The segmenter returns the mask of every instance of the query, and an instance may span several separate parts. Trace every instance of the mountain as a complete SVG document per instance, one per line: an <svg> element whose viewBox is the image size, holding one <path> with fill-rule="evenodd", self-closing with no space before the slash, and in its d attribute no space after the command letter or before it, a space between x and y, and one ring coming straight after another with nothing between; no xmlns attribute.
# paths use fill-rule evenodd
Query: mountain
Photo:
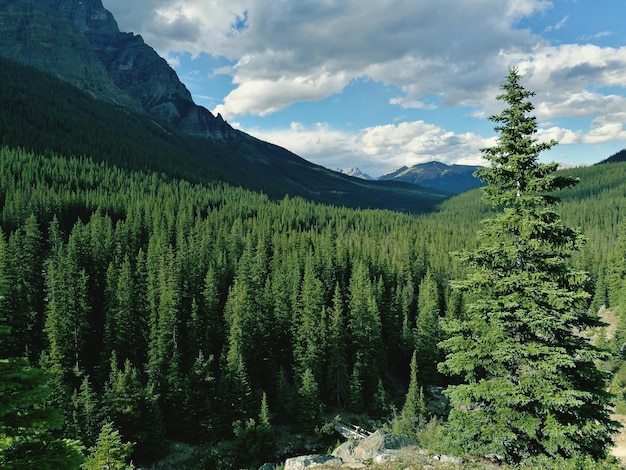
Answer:
<svg viewBox="0 0 626 470"><path fill-rule="evenodd" d="M339 173L354 177L363 179L368 180L374 180L371 176L367 174L362 172L358 167L352 167L348 168L342 168L344 169L339 168L335 170Z"/></svg>
<svg viewBox="0 0 626 470"><path fill-rule="evenodd" d="M408 185L398 186L390 182L367 181L342 175L309 162L283 148L260 140L234 129L219 116L194 103L191 96L174 71L140 36L120 31L112 15L102 5L101 0L0 0L0 56L7 58L0 65L2 117L1 140L2 144L72 155L88 155L100 161L111 161L118 165L162 171L172 176L200 182L217 180L265 193L270 197L299 196L313 201L341 206L416 211L428 210L447 196L440 191ZM20 68L15 62L38 69Z"/></svg>
<svg viewBox="0 0 626 470"><path fill-rule="evenodd" d="M598 164L615 163L622 162L626 161L626 149L624 149L614 154L608 158L598 163Z"/></svg>
<svg viewBox="0 0 626 470"><path fill-rule="evenodd" d="M389 171L377 179L385 181L400 181L440 190L457 194L479 186L482 184L473 174L480 166L458 165L448 165L440 162L432 161L432 162L416 164L410 167L403 166L399 168Z"/></svg>
<svg viewBox="0 0 626 470"><path fill-rule="evenodd" d="M10 0L2 2L0 13L0 54L7 58L33 66L68 82L96 98L147 113L165 125L188 134L218 138L223 138L237 133L219 116L215 117L205 108L195 105L189 92L179 79L175 72L140 36L121 32L111 13L104 8L100 0Z"/></svg>

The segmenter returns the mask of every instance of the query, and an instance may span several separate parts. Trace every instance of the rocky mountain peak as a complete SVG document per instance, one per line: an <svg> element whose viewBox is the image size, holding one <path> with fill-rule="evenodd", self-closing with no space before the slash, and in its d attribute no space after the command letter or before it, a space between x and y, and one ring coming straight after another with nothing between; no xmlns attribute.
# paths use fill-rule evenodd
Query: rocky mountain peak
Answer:
<svg viewBox="0 0 626 470"><path fill-rule="evenodd" d="M86 33L115 34L120 32L117 23L110 12L103 7L101 0L44 0L44 3L48 5L53 11L57 11L67 18L71 20L81 33Z"/></svg>
<svg viewBox="0 0 626 470"><path fill-rule="evenodd" d="M206 109L195 104L189 92L170 65L144 42L141 36L130 33L120 32L113 15L105 9L100 0L7 0L0 10L0 54L12 60L33 66L68 82L98 99L112 102L139 112L146 112L161 123L183 133L220 140L240 134L221 118L213 115Z"/></svg>

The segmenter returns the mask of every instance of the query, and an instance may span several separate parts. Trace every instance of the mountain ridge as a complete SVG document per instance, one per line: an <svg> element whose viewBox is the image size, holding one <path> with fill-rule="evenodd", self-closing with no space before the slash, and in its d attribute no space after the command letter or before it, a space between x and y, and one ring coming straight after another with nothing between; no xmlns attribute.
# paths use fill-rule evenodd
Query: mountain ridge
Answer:
<svg viewBox="0 0 626 470"><path fill-rule="evenodd" d="M456 194L481 186L482 182L478 178L474 176L474 172L481 166L454 164L450 165L437 161L429 161L431 162L419 163L410 167L403 166L394 170L390 170L378 178L378 180L387 181L400 181L440 190Z"/></svg>
<svg viewBox="0 0 626 470"><path fill-rule="evenodd" d="M167 62L145 43L140 35L120 31L114 17L102 4L101 0L7 0L0 11L0 55L24 64L30 65L71 84L96 98L127 107L137 112L145 112L161 123L186 134L219 139L238 136L239 132L226 123L221 116L215 116L205 108L195 104L190 93Z"/></svg>
<svg viewBox="0 0 626 470"><path fill-rule="evenodd" d="M198 181L199 176L263 192L273 197L298 196L317 202L349 207L374 208L423 212L447 197L443 192L409 185L397 186L392 183L368 182L337 173L307 161L284 148L262 141L232 127L219 116L194 103L189 92L172 68L137 34L120 32L112 14L102 6L101 0L0 0L0 57L29 66L66 83L90 97L113 106L106 109L38 76L32 71L17 71L6 64L2 72L4 93L3 112L13 111L13 115L4 116L6 130L2 143L73 155L98 155L98 159L114 159L118 164L157 168ZM137 162L122 162L119 155L111 155L114 147L131 159L138 153L147 153ZM129 112L147 117L161 126L161 132L142 119L129 118ZM124 150L115 141L126 131L115 126L130 126L133 131L122 138ZM46 95L47 88L60 90L66 99ZM92 128L87 128L73 114L79 115L91 123ZM159 156L155 165L145 147ZM88 134L89 138L72 128L68 121ZM12 75L24 83L10 83ZM51 114L46 120L36 113ZM106 126L94 134L93 127ZM28 108L28 113L14 112ZM112 141L104 142L104 134Z"/></svg>
<svg viewBox="0 0 626 470"><path fill-rule="evenodd" d="M224 140L187 135L169 130L144 113L137 114L122 106L95 99L89 94L78 90L70 84L28 66L0 57L0 145L23 148L45 154L51 153L67 156L88 156L99 162L110 162L122 168L162 172L173 178L180 178L196 183L221 182L263 193L276 200L287 196L304 198L314 202L348 207L388 209L409 212L426 212L448 197L445 193L404 183L367 181L339 174L307 161L283 148L240 132L236 138Z"/></svg>

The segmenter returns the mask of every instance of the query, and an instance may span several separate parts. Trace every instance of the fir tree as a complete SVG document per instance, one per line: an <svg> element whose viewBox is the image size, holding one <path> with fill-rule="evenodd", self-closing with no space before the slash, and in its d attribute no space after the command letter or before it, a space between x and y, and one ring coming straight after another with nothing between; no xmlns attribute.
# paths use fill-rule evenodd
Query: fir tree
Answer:
<svg viewBox="0 0 626 470"><path fill-rule="evenodd" d="M90 454L81 467L84 470L100 470L104 469L111 470L127 470L135 468L131 463L127 463L132 453L132 443L123 443L119 431L115 430L111 422L103 424L95 446L91 450Z"/></svg>
<svg viewBox="0 0 626 470"><path fill-rule="evenodd" d="M534 108L530 100L534 93L523 89L517 69L511 69L498 99L507 105L501 113L491 118L499 135L498 145L482 150L491 164L477 173L487 185L484 189L485 200L503 211L485 222L479 236L480 245L476 250L460 254L461 258L474 272L455 286L472 294L467 311L459 320L452 319L444 324L449 338L440 344L448 352L440 371L462 378L465 383L449 388L448 392L453 408L449 417L449 436L466 452L477 455L498 455L508 462L538 462L541 458L558 459L587 455L599 460L606 456L616 425L610 418L610 396L606 391L606 374L597 367L595 361L606 358L606 354L595 347L579 332L601 324L597 318L587 313L588 294L583 290L588 274L570 267L568 257L582 246L583 238L578 232L564 226L553 207L558 199L549 193L577 183L575 179L553 174L559 165L538 163L539 153L552 147L556 142L538 143L536 118L527 114Z"/></svg>
<svg viewBox="0 0 626 470"><path fill-rule="evenodd" d="M331 402L340 407L345 407L348 396L349 385L348 368L346 353L346 333L345 329L343 307L340 289L338 283L335 288L333 299L333 305L329 322L328 353L329 358L328 371L328 380Z"/></svg>
<svg viewBox="0 0 626 470"><path fill-rule="evenodd" d="M322 411L322 404L320 398L318 385L312 372L310 369L306 369L303 373L300 379L300 386L298 390L298 421L309 431L313 430L318 423L320 419Z"/></svg>
<svg viewBox="0 0 626 470"><path fill-rule="evenodd" d="M405 398L405 402L400 415L394 422L393 432L410 437L414 437L418 426L427 415L427 410L425 404L423 393L423 388L418 386L418 379L417 354L414 350L410 366L410 378L408 390Z"/></svg>
<svg viewBox="0 0 626 470"><path fill-rule="evenodd" d="M63 418L59 410L45 404L52 390L46 384L48 374L43 370L29 366L25 358L2 358L0 360L0 467L4 469L77 469L84 459L79 443L75 441L57 439L51 434L52 430L62 428ZM0 325L0 337L10 334L10 328ZM2 286L0 286L0 300L2 297Z"/></svg>
<svg viewBox="0 0 626 470"><path fill-rule="evenodd" d="M439 293L437 283L435 278L429 269L421 282L418 297L418 309L416 330L415 337L415 346L417 354L418 375L422 383L432 383L437 380L436 367L438 359L438 350L437 345L439 338L438 330L439 330L438 324L440 311L440 304Z"/></svg>

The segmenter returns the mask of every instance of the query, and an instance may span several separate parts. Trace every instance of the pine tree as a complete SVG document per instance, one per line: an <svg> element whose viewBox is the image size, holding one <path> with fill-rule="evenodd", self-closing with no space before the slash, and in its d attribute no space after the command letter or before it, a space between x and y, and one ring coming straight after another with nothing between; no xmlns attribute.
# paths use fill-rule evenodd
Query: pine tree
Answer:
<svg viewBox="0 0 626 470"><path fill-rule="evenodd" d="M311 369L306 369L300 378L300 386L298 390L298 422L309 431L312 431L318 423L320 419L322 411L322 405L319 394L319 388Z"/></svg>
<svg viewBox="0 0 626 470"><path fill-rule="evenodd" d="M112 422L103 424L95 446L91 449L91 453L81 467L84 470L100 470L104 469L111 470L126 470L135 468L133 464L128 462L129 458L132 453L132 443L123 443L119 431L114 429Z"/></svg>
<svg viewBox="0 0 626 470"><path fill-rule="evenodd" d="M394 432L398 434L410 437L415 437L415 432L424 419L427 415L427 410L425 404L423 392L423 388L418 386L418 380L417 353L414 351L410 365L410 378L408 390L405 398L405 402L400 415L394 422Z"/></svg>
<svg viewBox="0 0 626 470"><path fill-rule="evenodd" d="M152 386L148 385L147 387L142 384L139 371L133 367L128 359L124 363L123 370L116 367L117 359L114 353L111 359L111 372L109 382L106 387L104 395L104 404L107 418L112 419L122 434L124 438L134 442L134 449L136 458L155 457L163 452L164 433L163 428L163 419L157 403L157 397Z"/></svg>
<svg viewBox="0 0 626 470"><path fill-rule="evenodd" d="M323 345L324 331L321 325L324 300L323 296L324 292L322 283L316 275L312 255L309 255L306 260L299 303L300 308L295 313L294 323L295 327L294 338L294 358L296 375L301 375L306 369L310 369L319 383L321 379L323 367Z"/></svg>
<svg viewBox="0 0 626 470"><path fill-rule="evenodd" d="M52 390L46 385L48 374L43 370L29 366L25 358L2 358L0 360L0 467L4 469L28 469L32 468L61 469L77 469L84 459L79 443L75 441L57 439L51 434L52 430L62 428L63 417L57 408L49 406L46 402ZM0 338L10 333L10 328L0 325ZM3 290L0 285L0 299Z"/></svg>
<svg viewBox="0 0 626 470"><path fill-rule="evenodd" d="M349 288L350 294L348 320L348 333L352 343L353 367L358 375L362 385L361 395L365 404L369 404L376 390L382 367L385 358L382 338L380 314L376 301L374 288L369 278L369 271L365 262L360 262L355 267L350 280Z"/></svg>
<svg viewBox="0 0 626 470"><path fill-rule="evenodd" d="M415 346L417 354L417 362L419 373L419 377L422 383L433 383L437 378L436 365L439 357L437 345L439 338L439 325L440 303L438 287L436 280L429 269L420 284L418 299L418 309L415 339Z"/></svg>
<svg viewBox="0 0 626 470"><path fill-rule="evenodd" d="M85 376L79 390L75 390L72 399L72 411L70 419L66 421L66 433L72 437L79 440L86 446L92 446L95 444L100 428L101 421L100 416L101 412L100 405L96 396L90 385L88 378Z"/></svg>
<svg viewBox="0 0 626 470"><path fill-rule="evenodd" d="M556 142L538 143L536 118L527 114L534 108L530 100L534 93L523 89L517 69L511 69L498 99L507 105L501 113L491 118L499 135L498 145L482 150L491 164L477 173L487 185L484 189L485 200L503 210L485 223L479 235L480 247L458 256L474 270L466 279L456 282L455 286L471 294L467 310L459 320L452 319L444 324L449 338L441 343L448 355L440 367L442 372L460 377L465 383L448 388L448 392L453 408L449 417L448 435L466 452L477 455L495 454L512 463L586 455L596 459L604 459L616 428L609 414L610 396L606 391L606 374L597 367L595 361L606 358L606 353L594 347L579 331L600 325L598 318L587 313L588 294L583 290L588 274L569 267L568 257L582 246L583 238L578 232L564 226L553 208L558 199L549 193L574 184L577 180L553 174L559 165L538 163L539 153L552 147Z"/></svg>
<svg viewBox="0 0 626 470"><path fill-rule="evenodd" d="M12 287L6 294L5 298L0 304L0 321L7 326L11 327L11 334L9 338L5 338L1 347L4 352L11 356L27 356L32 360L36 360L42 349L42 335L44 300L44 283L42 274L43 264L43 249L42 236L35 216L31 215L25 221L23 227L18 228L9 238L5 248L0 249L5 252L3 256L4 260L0 260L5 266L0 266L0 271L4 271L4 281ZM4 239L0 243L4 247Z"/></svg>
<svg viewBox="0 0 626 470"><path fill-rule="evenodd" d="M346 337L343 308L343 303L339 284L336 284L333 300L333 306L329 322L328 347L328 376L327 381L329 385L330 398L333 403L340 407L345 407L348 396L349 385L348 368L346 350Z"/></svg>

